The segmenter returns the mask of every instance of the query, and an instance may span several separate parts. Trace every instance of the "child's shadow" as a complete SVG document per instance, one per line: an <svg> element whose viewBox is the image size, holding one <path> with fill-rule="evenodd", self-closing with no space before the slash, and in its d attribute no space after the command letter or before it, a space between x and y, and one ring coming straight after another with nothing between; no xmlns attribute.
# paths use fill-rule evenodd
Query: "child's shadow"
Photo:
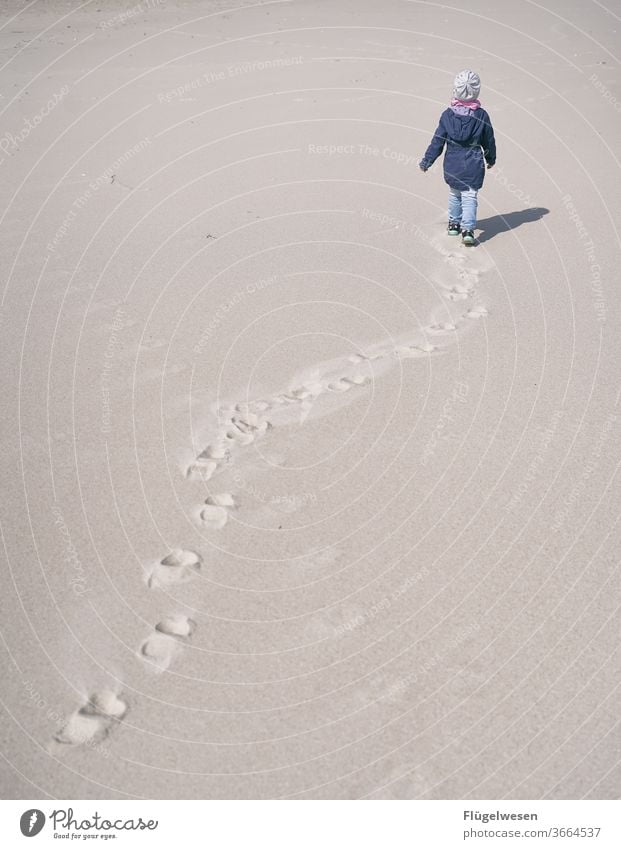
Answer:
<svg viewBox="0 0 621 849"><path fill-rule="evenodd" d="M535 207L504 214L496 215L479 221L477 226L482 232L478 235L477 240L480 243L487 241L500 233L512 230L524 224L531 222L540 220L544 215L549 213L549 209L542 207Z"/></svg>

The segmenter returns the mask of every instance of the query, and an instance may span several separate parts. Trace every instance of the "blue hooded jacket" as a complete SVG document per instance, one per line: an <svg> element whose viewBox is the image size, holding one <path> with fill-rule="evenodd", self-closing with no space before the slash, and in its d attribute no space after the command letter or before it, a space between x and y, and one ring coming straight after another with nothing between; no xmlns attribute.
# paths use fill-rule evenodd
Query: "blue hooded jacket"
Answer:
<svg viewBox="0 0 621 849"><path fill-rule="evenodd" d="M462 191L470 189L478 189L482 188L485 172L484 161L493 166L496 160L496 150L494 134L489 115L483 108L469 109L466 114L460 114L449 107L441 115L439 124L420 164L422 170L427 170L441 154L446 143L446 151L444 161L444 180L451 188Z"/></svg>

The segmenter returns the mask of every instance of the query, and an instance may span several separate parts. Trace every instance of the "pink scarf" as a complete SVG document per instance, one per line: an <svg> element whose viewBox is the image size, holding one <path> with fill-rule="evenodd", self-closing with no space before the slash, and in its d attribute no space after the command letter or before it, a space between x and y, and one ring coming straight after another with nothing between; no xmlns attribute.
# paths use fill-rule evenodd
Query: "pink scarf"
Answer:
<svg viewBox="0 0 621 849"><path fill-rule="evenodd" d="M477 99L471 101L467 101L461 100L457 98L452 98L450 106L454 107L455 106L459 106L474 110L475 110L481 107L481 102Z"/></svg>

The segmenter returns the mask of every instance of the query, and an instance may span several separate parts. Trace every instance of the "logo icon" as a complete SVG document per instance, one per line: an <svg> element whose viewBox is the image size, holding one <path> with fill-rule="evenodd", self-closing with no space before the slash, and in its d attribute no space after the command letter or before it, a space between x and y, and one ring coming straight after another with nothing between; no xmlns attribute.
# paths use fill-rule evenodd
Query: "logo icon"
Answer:
<svg viewBox="0 0 621 849"><path fill-rule="evenodd" d="M23 835L27 837L32 837L40 833L45 823L45 815L40 809L29 809L23 813L20 819L20 828Z"/></svg>

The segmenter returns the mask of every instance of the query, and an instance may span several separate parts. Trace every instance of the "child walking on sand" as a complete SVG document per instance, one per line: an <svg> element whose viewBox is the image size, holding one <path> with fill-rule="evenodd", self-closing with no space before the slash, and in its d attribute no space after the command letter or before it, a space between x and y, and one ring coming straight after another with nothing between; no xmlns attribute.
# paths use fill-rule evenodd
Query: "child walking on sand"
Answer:
<svg viewBox="0 0 621 849"><path fill-rule="evenodd" d="M484 160L489 170L496 162L496 150L494 134L489 114L482 108L478 98L481 85L479 75L470 70L463 70L456 75L450 107L443 112L433 138L418 166L425 173L440 155L446 143L446 151L444 159L444 178L449 187L448 222L448 235L462 235L463 245L471 246L475 244L474 231L476 224L478 191L483 185L485 169Z"/></svg>

